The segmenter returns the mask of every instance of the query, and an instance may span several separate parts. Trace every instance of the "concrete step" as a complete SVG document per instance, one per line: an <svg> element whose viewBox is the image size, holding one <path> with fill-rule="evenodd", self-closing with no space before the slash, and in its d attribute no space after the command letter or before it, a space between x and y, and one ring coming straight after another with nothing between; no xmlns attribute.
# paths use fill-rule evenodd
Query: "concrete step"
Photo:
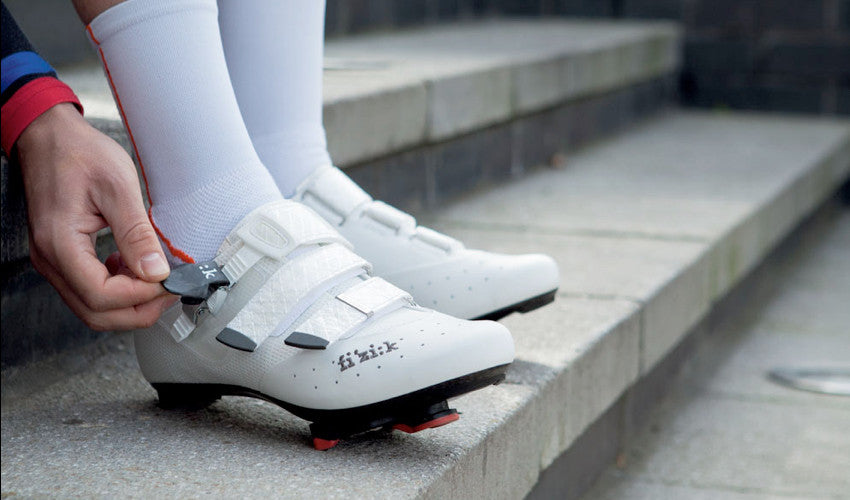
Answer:
<svg viewBox="0 0 850 500"><path fill-rule="evenodd" d="M323 453L312 450L306 423L267 403L229 397L198 413L172 413L156 408L155 395L136 369L131 339L122 334L57 360L3 371L2 493L29 496L275 496L344 498L518 498L527 494L551 464L576 463L562 479L571 497L609 462L608 450L619 445L624 429L648 398L641 387L665 366L700 320L804 218L828 199L850 175L850 121L746 114L673 112L574 154L563 168L540 170L517 182L471 195L431 215L436 226L476 246L505 251L541 251L554 255L562 269L562 288L555 303L530 314L505 318L517 342L517 358L505 383L459 398L454 403L464 417L450 426L413 435L370 433Z"/></svg>
<svg viewBox="0 0 850 500"><path fill-rule="evenodd" d="M358 36L329 41L325 48L324 99L324 119L331 155L339 166L345 167L426 144L441 141L570 101L647 81L673 73L679 66L680 33L676 24L665 22L630 22L558 20L503 20L455 24L377 35ZM121 120L99 65L84 65L60 69L60 77L77 91L91 119Z"/></svg>
<svg viewBox="0 0 850 500"><path fill-rule="evenodd" d="M326 52L324 121L333 158L375 197L414 212L439 205L465 192L509 179L587 142L615 132L665 106L674 93L680 38L677 26L668 22L622 23L556 20L536 21L509 20L441 26L382 35L360 36L328 42ZM29 267L26 220L20 177L4 158L2 164L3 367L28 362L99 337L75 319L43 280ZM79 93L92 123L132 150L100 66L84 65L59 69L60 75ZM35 324L21 324L16 318L43 318ZM33 327L42 333L37 340L30 333ZM101 244L109 249L108 239Z"/></svg>
<svg viewBox="0 0 850 500"><path fill-rule="evenodd" d="M845 497L850 488L847 465L850 454L850 437L846 430L850 415L850 398L791 389L770 380L767 373L777 369L846 370L850 354L850 257L850 205L823 208L757 271L766 276L750 291L745 303L721 312L690 360L685 375L671 382L670 397L651 413L646 429L634 436L613 465L609 466L583 500L707 499L712 498L750 500L771 498L832 499Z"/></svg>
<svg viewBox="0 0 850 500"><path fill-rule="evenodd" d="M525 16L619 17L638 18L656 17L668 19L676 17L674 8L671 15L665 12L647 12L639 7L626 10L617 16L611 0L592 2L576 2L564 3L540 1L507 2L483 0L419 0L399 2L392 0L371 0L367 2L356 0L330 0L326 2L325 36L331 38L369 32L401 30L413 27L505 16ZM72 5L51 0L6 0L4 2L35 47L53 64L66 64L97 60Z"/></svg>

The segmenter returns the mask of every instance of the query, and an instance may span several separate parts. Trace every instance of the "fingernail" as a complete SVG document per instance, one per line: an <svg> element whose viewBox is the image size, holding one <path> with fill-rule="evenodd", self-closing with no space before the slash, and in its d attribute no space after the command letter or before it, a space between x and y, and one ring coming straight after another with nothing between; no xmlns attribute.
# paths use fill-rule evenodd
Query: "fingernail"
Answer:
<svg viewBox="0 0 850 500"><path fill-rule="evenodd" d="M142 257L140 261L141 268L144 275L144 277L158 276L166 274L170 272L170 267L162 255L158 253L152 252Z"/></svg>
<svg viewBox="0 0 850 500"><path fill-rule="evenodd" d="M172 297L168 297L164 299L161 305L163 313L167 310L177 302L180 298L181 297L174 296Z"/></svg>

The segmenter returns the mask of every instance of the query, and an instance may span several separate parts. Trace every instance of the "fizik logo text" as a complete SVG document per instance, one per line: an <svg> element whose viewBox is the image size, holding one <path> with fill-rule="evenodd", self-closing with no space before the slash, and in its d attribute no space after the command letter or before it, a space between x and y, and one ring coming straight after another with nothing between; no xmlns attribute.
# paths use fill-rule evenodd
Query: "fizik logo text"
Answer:
<svg viewBox="0 0 850 500"><path fill-rule="evenodd" d="M340 372L355 367L356 364L361 364L367 361L381 356L392 351L398 350L397 343L388 341L385 341L377 346L370 344L368 349L356 349L352 352L347 353L339 356L338 363L340 367Z"/></svg>
<svg viewBox="0 0 850 500"><path fill-rule="evenodd" d="M215 268L206 263L202 263L198 268L199 270L207 280L211 280L217 278L218 269Z"/></svg>

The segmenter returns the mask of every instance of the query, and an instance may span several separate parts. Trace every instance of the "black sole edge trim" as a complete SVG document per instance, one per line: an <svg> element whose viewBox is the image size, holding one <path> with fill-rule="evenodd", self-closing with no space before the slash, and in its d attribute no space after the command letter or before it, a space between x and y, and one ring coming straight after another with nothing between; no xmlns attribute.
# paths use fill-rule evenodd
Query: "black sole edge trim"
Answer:
<svg viewBox="0 0 850 500"><path fill-rule="evenodd" d="M427 420L429 416L447 409L447 400L487 386L500 383L504 379L509 363L466 375L390 399L358 407L333 410L326 410L307 408L286 402L245 387L223 384L199 384L155 383L151 384L159 394L161 406L168 408L200 409L213 402L222 396L246 396L265 400L278 406L301 418L311 422L312 436L324 439L338 439L377 428L400 423L405 424Z"/></svg>
<svg viewBox="0 0 850 500"><path fill-rule="evenodd" d="M472 319L475 320L491 320L496 321L514 312L526 313L544 306L554 301L557 291L557 287L556 289L495 311L483 315Z"/></svg>

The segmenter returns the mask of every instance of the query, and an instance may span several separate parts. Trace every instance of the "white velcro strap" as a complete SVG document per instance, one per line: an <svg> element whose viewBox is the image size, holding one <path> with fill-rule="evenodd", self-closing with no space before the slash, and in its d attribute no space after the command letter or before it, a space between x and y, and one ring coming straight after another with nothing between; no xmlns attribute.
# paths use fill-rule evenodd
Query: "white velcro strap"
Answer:
<svg viewBox="0 0 850 500"><path fill-rule="evenodd" d="M385 311L400 303L412 303L411 295L378 277L374 277L360 283L337 295L338 299L355 308L370 317Z"/></svg>
<svg viewBox="0 0 850 500"><path fill-rule="evenodd" d="M365 321L367 317L364 313L335 298L331 298L321 303L319 307L313 310L309 318L297 326L294 330L326 339L329 343L335 341Z"/></svg>
<svg viewBox="0 0 850 500"><path fill-rule="evenodd" d="M171 335L178 343L181 342L190 335L195 328L195 324L192 318L183 310L173 324L170 331Z"/></svg>
<svg viewBox="0 0 850 500"><path fill-rule="evenodd" d="M317 201L326 208L336 213L340 219L344 219L361 204L371 201L373 199L345 174L340 169L333 167L327 167L317 173L313 181L305 190L301 198L313 198L312 202Z"/></svg>
<svg viewBox="0 0 850 500"><path fill-rule="evenodd" d="M396 231L403 230L407 232L412 232L416 227L416 221L414 217L380 201L376 201L364 210L364 214L376 221Z"/></svg>
<svg viewBox="0 0 850 500"><path fill-rule="evenodd" d="M245 273L265 256L280 260L300 246L323 243L324 244L337 243L350 248L349 243L327 223L307 207L295 202L285 201L279 203L254 217L236 231L243 244L223 266L223 271L232 284L236 283Z"/></svg>
<svg viewBox="0 0 850 500"><path fill-rule="evenodd" d="M280 318L280 297L289 297L296 301L322 281L344 273L351 268L360 268L367 272L370 268L368 263L350 251L351 244L310 208L287 199L264 206L262 211L255 211L235 232L238 239L233 241L232 234L227 239L232 248L239 248L223 261L222 270L232 285L236 284L243 275L265 257L280 261L300 247L323 244L318 250L309 251L302 257L295 257L292 262L301 262L292 266L285 263L280 267L293 270L294 275L280 277L278 281L284 280L288 282L278 286L289 287L281 293L267 294L278 305L262 303L266 307L258 312L254 306L262 301L254 300L239 313L237 317L247 310L260 316L268 316L270 310L273 318L272 328ZM171 334L179 343L195 330L195 321L184 311L171 327ZM220 310L227 295L226 291L220 289L207 300L206 308L213 312ZM258 328L249 327L244 331L262 331L263 339L254 339L258 344L268 336L270 328ZM326 257L331 260L318 260L313 256ZM339 266L340 259L349 266ZM270 279L263 287L267 286L274 280ZM249 323L254 321L242 320Z"/></svg>
<svg viewBox="0 0 850 500"><path fill-rule="evenodd" d="M258 346L270 335L285 328L297 319L300 314L326 290L332 288L341 279L368 271L370 266L365 260L338 244L331 244L306 253L297 257L281 266L256 293L252 299L234 318L227 326L241 332L253 340Z"/></svg>
<svg viewBox="0 0 850 500"><path fill-rule="evenodd" d="M253 216L250 220L237 230L237 234L246 247L250 247L261 254L280 261L293 250L303 245L337 243L347 246L351 245L326 222L309 208L299 203L288 201L282 201ZM237 253L242 252L241 248Z"/></svg>

